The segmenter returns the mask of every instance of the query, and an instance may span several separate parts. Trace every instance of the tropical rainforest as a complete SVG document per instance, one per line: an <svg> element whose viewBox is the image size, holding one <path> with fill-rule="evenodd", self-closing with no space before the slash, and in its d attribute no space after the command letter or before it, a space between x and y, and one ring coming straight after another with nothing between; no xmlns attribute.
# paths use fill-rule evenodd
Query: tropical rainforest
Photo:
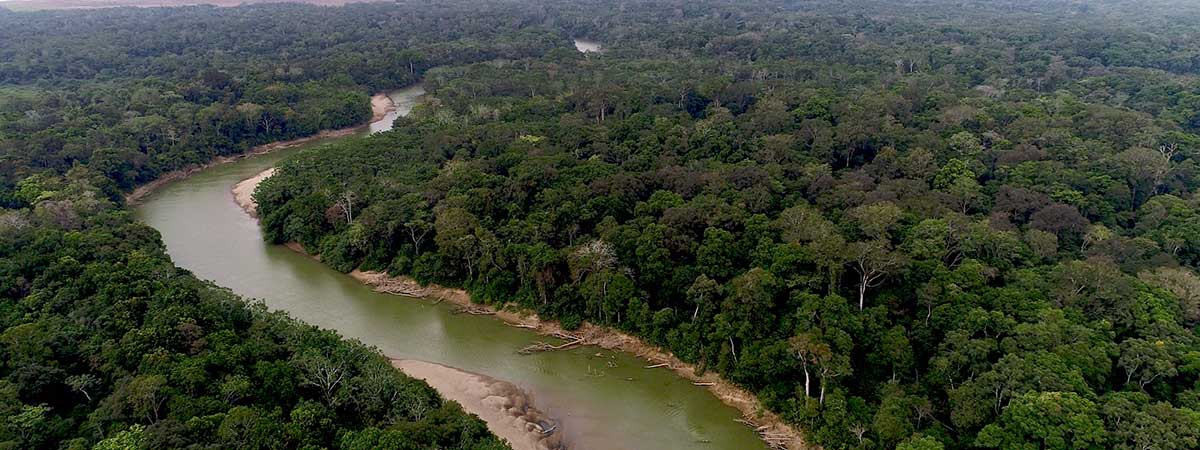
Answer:
<svg viewBox="0 0 1200 450"><path fill-rule="evenodd" d="M198 279L173 265L156 231L131 219L123 193L172 171L242 152L255 145L363 123L371 114L368 93L414 82L432 65L538 55L554 45L547 33L527 38L500 23L513 18L502 14L472 19L465 3L437 11L368 6L331 9L291 5L237 8L112 9L81 12L0 13L0 219L0 449L289 448L497 450L508 447L483 425L427 386L396 371L378 351L299 322Z"/></svg>
<svg viewBox="0 0 1200 450"><path fill-rule="evenodd" d="M140 439L149 447L491 448L500 445L478 424L416 382L384 370L377 353L245 302L172 266L153 230L131 221L121 193L169 172L270 142L364 121L369 92L422 80L431 98L389 132L320 147L289 157L255 194L267 240L298 243L337 270L380 270L471 290L476 300L528 310L572 328L585 321L629 332L750 390L815 444L832 449L1191 449L1200 446L1200 51L1200 5L1188 2L1011 0L496 1L449 1L318 7L295 5L0 14L0 308L1 437L11 447L59 448ZM313 375L332 360L351 374L332 390ZM571 36L601 41L605 52L580 54L570 47Z"/></svg>

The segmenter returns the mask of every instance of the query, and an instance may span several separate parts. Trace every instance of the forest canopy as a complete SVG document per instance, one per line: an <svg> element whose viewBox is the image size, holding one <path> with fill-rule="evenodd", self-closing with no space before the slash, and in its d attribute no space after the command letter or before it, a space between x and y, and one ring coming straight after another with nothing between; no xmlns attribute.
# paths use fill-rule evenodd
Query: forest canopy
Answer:
<svg viewBox="0 0 1200 450"><path fill-rule="evenodd" d="M744 387L824 448L1185 449L1200 447L1200 95L1200 9L1195 2L765 0L470 2L463 0L318 7L298 5L0 13L0 255L0 417L0 438L13 448L88 447L104 440L144 438L151 448L270 442L286 447L492 448L500 443L421 384L382 369L374 352L251 305L172 266L153 230L130 221L121 193L169 172L269 142L360 123L368 116L367 94L421 80L432 99L386 134L340 141L288 157L255 194L267 240L299 243L337 270L381 270L468 289L481 301L515 304L572 327L586 321L627 331ZM353 357L356 384L372 382L417 399L392 409L373 406L375 388L315 389L303 372L316 361ZM605 52L582 54L569 47L572 36L602 41Z"/></svg>
<svg viewBox="0 0 1200 450"><path fill-rule="evenodd" d="M291 448L500 450L508 447L475 418L422 383L397 372L377 350L294 320L207 283L172 265L155 230L134 222L123 203L123 192L170 172L245 151L252 146L360 124L370 117L369 93L414 82L431 66L539 54L551 45L554 35L480 21L443 28L447 20L463 21L465 4L438 11L367 6L330 9L292 5L266 7L135 9L0 14L0 246L0 448ZM512 16L494 14L486 20L503 21Z"/></svg>
<svg viewBox="0 0 1200 450"><path fill-rule="evenodd" d="M468 289L486 301L518 304L571 326L586 320L633 333L756 392L765 403L828 448L1194 448L1199 442L1200 229L1196 157L1200 147L1200 92L1196 48L1183 42L1195 29L1195 8L1133 10L1127 2L1098 7L1042 2L975 3L757 2L757 7L719 2L701 5L647 4L592 13L588 35L604 41L605 54L554 51L543 56L432 68L424 86L434 100L384 135L342 142L292 156L256 192L266 237L274 243L299 242L337 270L383 270ZM1116 21L1120 14L1135 14L1139 21Z"/></svg>

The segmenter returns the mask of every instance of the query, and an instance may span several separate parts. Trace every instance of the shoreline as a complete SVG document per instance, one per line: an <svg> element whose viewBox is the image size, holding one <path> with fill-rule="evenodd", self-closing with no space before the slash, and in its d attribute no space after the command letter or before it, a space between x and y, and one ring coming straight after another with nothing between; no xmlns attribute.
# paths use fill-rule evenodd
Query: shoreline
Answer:
<svg viewBox="0 0 1200 450"><path fill-rule="evenodd" d="M698 386L703 386L721 402L738 410L743 415L742 423L754 430L770 448L801 450L812 448L805 441L801 433L776 414L767 410L755 395L724 379L714 372L697 375L695 365L684 362L672 353L650 344L637 337L606 327L598 326L586 321L576 330L567 332L557 321L543 320L534 313L519 313L506 308L472 302L470 293L463 289L445 287L435 284L424 285L407 276L391 276L384 272L355 270L347 274L358 281L373 288L377 292L419 299L435 299L448 302L477 314L493 315L510 326L527 329L544 336L557 337L567 334L581 337L580 345L598 346L607 350L619 350L633 355L650 363L648 370L667 369ZM251 194L267 173L273 174L273 169L267 169L233 187L235 202L248 214L256 218L256 206L251 198L248 202L238 201L237 189ZM310 253L298 243L290 242L283 246L314 259L320 260L320 256Z"/></svg>
<svg viewBox="0 0 1200 450"><path fill-rule="evenodd" d="M130 206L138 204L151 194L162 187L173 182L185 179L201 171L223 164L235 161L244 158L265 154L284 149L291 148L319 140L330 138L344 137L355 133L377 121L396 109L396 105L386 93L379 93L371 96L372 116L367 123L339 129L321 131L313 135L295 139L264 144L253 147L240 154L227 156L219 156L208 162L187 167L166 173L152 181L137 187L124 196L125 203Z"/></svg>
<svg viewBox="0 0 1200 450"><path fill-rule="evenodd" d="M378 271L363 271L356 269L348 274L378 292L418 299L430 298L448 302L477 314L493 315L509 325L530 330L542 336L557 337L567 334L580 337L582 346L595 346L608 350L616 350L631 354L650 363L647 370L667 369L698 386L703 386L723 403L736 409L743 414L742 423L756 431L770 448L782 448L790 450L804 450L812 448L805 442L801 433L785 422L776 414L765 409L756 396L712 372L697 376L695 364L685 363L672 353L650 344L639 338L614 329L583 322L577 330L567 331L557 321L543 320L536 314L516 312L506 308L497 308L492 305L472 302L470 293L462 289L445 287L435 284L424 285L407 276L392 276ZM288 243L287 248L318 259L297 243Z"/></svg>
<svg viewBox="0 0 1200 450"><path fill-rule="evenodd" d="M532 395L512 383L448 366L424 361L389 358L393 367L413 378L422 380L435 389L445 399L459 403L465 411L482 419L493 434L507 441L513 450L565 450L562 433L555 422L535 407ZM550 429L549 434L542 431L546 428Z"/></svg>
<svg viewBox="0 0 1200 450"><path fill-rule="evenodd" d="M370 101L372 108L372 117L368 123L368 124L376 122L384 118L386 115L396 111L397 106L387 93L377 93L371 97Z"/></svg>
<svg viewBox="0 0 1200 450"><path fill-rule="evenodd" d="M271 167L258 173L250 178L243 180L234 185L232 192L236 203L250 216L257 219L257 204L253 197L254 192L259 184L264 180L272 176L276 171L276 167Z"/></svg>

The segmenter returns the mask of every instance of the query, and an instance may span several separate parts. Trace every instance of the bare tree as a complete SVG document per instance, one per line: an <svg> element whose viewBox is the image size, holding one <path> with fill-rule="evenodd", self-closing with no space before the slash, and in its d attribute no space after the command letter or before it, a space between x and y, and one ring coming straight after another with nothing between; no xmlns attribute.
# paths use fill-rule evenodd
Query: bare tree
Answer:
<svg viewBox="0 0 1200 450"><path fill-rule="evenodd" d="M614 267L617 262L615 251L611 245L601 239L595 239L579 247L569 255L568 263L574 282L578 283L587 274L600 272Z"/></svg>
<svg viewBox="0 0 1200 450"><path fill-rule="evenodd" d="M293 364L300 370L302 383L319 389L327 405L333 406L336 392L350 375L354 360L354 354L347 350L335 350L335 354L329 355L322 354L319 350L311 350L293 358Z"/></svg>
<svg viewBox="0 0 1200 450"><path fill-rule="evenodd" d="M99 384L99 380L92 374L84 374L67 377L67 383L74 391L82 393L89 402L91 402L92 398L89 393L88 390L93 388Z"/></svg>
<svg viewBox="0 0 1200 450"><path fill-rule="evenodd" d="M404 226L407 231L414 246L414 253L419 256L421 244L423 242L427 235L433 228L432 224L422 219L416 219L404 223Z"/></svg>
<svg viewBox="0 0 1200 450"><path fill-rule="evenodd" d="M849 257L852 268L859 274L859 307L861 311L865 306L865 295L868 289L879 286L888 275L903 264L903 256L891 250L887 242L879 240L852 243L849 247Z"/></svg>
<svg viewBox="0 0 1200 450"><path fill-rule="evenodd" d="M347 223L351 223L353 220L353 204L356 199L356 195L351 191L345 189L338 197L335 201L335 205L340 209Z"/></svg>
<svg viewBox="0 0 1200 450"><path fill-rule="evenodd" d="M809 333L801 333L789 339L789 347L795 356L800 360L805 377L804 386L804 390L806 397L811 397L811 376L809 364L816 361L813 359L818 355L828 354L830 350L828 345L821 342Z"/></svg>
<svg viewBox="0 0 1200 450"><path fill-rule="evenodd" d="M858 441L859 445L863 444L865 433L869 430L866 426L862 424L856 424L849 427L848 430L855 436Z"/></svg>

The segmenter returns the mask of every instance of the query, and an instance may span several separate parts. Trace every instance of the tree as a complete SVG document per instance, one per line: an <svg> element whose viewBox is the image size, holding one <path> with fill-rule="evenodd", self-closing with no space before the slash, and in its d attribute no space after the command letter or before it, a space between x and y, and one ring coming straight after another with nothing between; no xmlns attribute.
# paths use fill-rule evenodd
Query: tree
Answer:
<svg viewBox="0 0 1200 450"><path fill-rule="evenodd" d="M1088 224L1087 220L1079 213L1078 209L1073 206L1055 203L1038 210L1030 218L1030 226L1040 230L1061 235L1063 232L1081 233L1085 230Z"/></svg>
<svg viewBox="0 0 1200 450"><path fill-rule="evenodd" d="M88 401L91 402L92 398L88 391L99 385L99 381L93 374L88 373L86 374L71 376L67 378L67 384L75 391L83 394Z"/></svg>
<svg viewBox="0 0 1200 450"><path fill-rule="evenodd" d="M731 280L726 287L726 295L722 308L733 329L728 338L733 356L737 358L737 348L734 340L735 336L745 340L757 339L767 332L764 325L769 323L775 304L775 297L778 287L776 278L769 272L760 268L754 268Z"/></svg>
<svg viewBox="0 0 1200 450"><path fill-rule="evenodd" d="M15 429L19 443L26 443L33 442L35 437L46 425L46 415L51 409L44 405L22 405L18 413L8 418L8 425L4 428Z"/></svg>
<svg viewBox="0 0 1200 450"><path fill-rule="evenodd" d="M917 435L898 444L895 450L944 450L944 445L936 439L928 436L923 436Z"/></svg>
<svg viewBox="0 0 1200 450"><path fill-rule="evenodd" d="M719 280L726 279L734 274L737 269L736 261L737 257L734 237L732 233L719 229L710 227L704 230L704 239L697 251L696 260L697 268L702 273Z"/></svg>
<svg viewBox="0 0 1200 450"><path fill-rule="evenodd" d="M1175 408L1165 402L1152 402L1147 394L1140 392L1120 392L1107 395L1103 400L1100 411L1105 421L1113 448L1123 450L1180 450L1193 448L1200 443L1200 415L1193 411Z"/></svg>
<svg viewBox="0 0 1200 450"><path fill-rule="evenodd" d="M1129 187L1133 195L1132 204L1136 207L1144 200L1156 194L1169 173L1171 169L1170 161L1157 151L1142 147L1133 147L1114 156L1117 162L1124 170Z"/></svg>
<svg viewBox="0 0 1200 450"><path fill-rule="evenodd" d="M901 325L897 325L885 333L882 337L880 343L880 354L878 359L883 361L891 367L891 381L896 382L899 374L908 372L913 366L914 358L912 346L907 336L907 330Z"/></svg>
<svg viewBox="0 0 1200 450"><path fill-rule="evenodd" d="M796 358L800 361L804 376L804 393L806 397L811 397L811 376L808 364L816 362L818 355L824 355L831 352L829 346L819 341L814 335L807 333L801 333L789 338L789 347Z"/></svg>
<svg viewBox="0 0 1200 450"><path fill-rule="evenodd" d="M121 431L112 436L97 443L92 450L133 450L146 448L146 443L145 428L141 425L136 424L131 426L126 430Z"/></svg>
<svg viewBox="0 0 1200 450"><path fill-rule="evenodd" d="M1171 293L1178 302L1180 310L1182 314L1181 318L1188 324L1195 324L1200 321L1200 277L1193 271L1181 268L1157 268L1150 270L1144 271L1139 274L1139 278L1151 285L1164 288Z"/></svg>
<svg viewBox="0 0 1200 450"><path fill-rule="evenodd" d="M885 443L894 443L913 434L912 416L913 410L909 396L895 383L890 383L882 388L880 405L873 419L872 428Z"/></svg>
<svg viewBox="0 0 1200 450"><path fill-rule="evenodd" d="M863 234L870 239L883 242L890 240L890 231L895 227L901 216L902 210L891 202L882 202L858 207L847 211L848 216L854 220Z"/></svg>
<svg viewBox="0 0 1200 450"><path fill-rule="evenodd" d="M817 368L817 372L820 377L819 399L819 403L823 405L825 401L828 384L841 377L852 375L852 367L848 355L840 354L833 351L827 346L822 347L818 346L813 353L813 360Z"/></svg>
<svg viewBox="0 0 1200 450"><path fill-rule="evenodd" d="M696 320L699 315L701 309L717 298L720 292L720 285L716 282L705 275L701 273L695 280L686 292L687 297L694 305L694 310L692 316L692 320Z"/></svg>
<svg viewBox="0 0 1200 450"><path fill-rule="evenodd" d="M148 422L159 421L163 408L170 396L166 391L167 387L167 379L160 375L139 375L128 382L126 389L129 403L134 413L140 415Z"/></svg>
<svg viewBox="0 0 1200 450"><path fill-rule="evenodd" d="M298 370L303 384L317 388L327 406L336 406L346 400L338 395L340 388L352 377L352 368L357 355L349 349L334 347L327 352L316 349L310 349L293 357L292 363Z"/></svg>
<svg viewBox="0 0 1200 450"><path fill-rule="evenodd" d="M435 242L439 251L454 260L462 261L468 270L468 278L473 277L476 268L476 262L481 254L480 240L476 233L479 223L475 215L462 208L451 207L443 209L437 213L434 225L435 233Z"/></svg>
<svg viewBox="0 0 1200 450"><path fill-rule="evenodd" d="M956 152L959 157L970 160L977 158L984 148L978 137L967 131L962 131L951 136L948 142L950 148Z"/></svg>
<svg viewBox="0 0 1200 450"><path fill-rule="evenodd" d="M860 310L864 309L867 289L879 286L890 273L900 268L904 263L903 256L899 253L891 250L889 244L880 240L856 242L850 244L847 250L847 256L854 271L858 274L859 280L858 294Z"/></svg>
<svg viewBox="0 0 1200 450"><path fill-rule="evenodd" d="M611 269L616 265L617 261L613 247L601 239L596 239L580 246L569 255L568 262L573 280L577 284L586 274L599 273Z"/></svg>
<svg viewBox="0 0 1200 450"><path fill-rule="evenodd" d="M1161 378L1173 376L1176 374L1176 368L1175 353L1171 342L1161 339L1150 340L1150 339L1133 338L1126 340L1120 344L1120 356L1117 363L1126 373L1125 384L1136 383L1138 388L1144 390L1147 385Z"/></svg>
<svg viewBox="0 0 1200 450"><path fill-rule="evenodd" d="M1032 392L1017 397L1003 412L996 422L985 427L979 433L976 444L980 446L1005 450L1031 449L1036 448L1052 450L1101 449L1107 444L1103 423L1098 414L1096 406L1092 401L1070 392Z"/></svg>

